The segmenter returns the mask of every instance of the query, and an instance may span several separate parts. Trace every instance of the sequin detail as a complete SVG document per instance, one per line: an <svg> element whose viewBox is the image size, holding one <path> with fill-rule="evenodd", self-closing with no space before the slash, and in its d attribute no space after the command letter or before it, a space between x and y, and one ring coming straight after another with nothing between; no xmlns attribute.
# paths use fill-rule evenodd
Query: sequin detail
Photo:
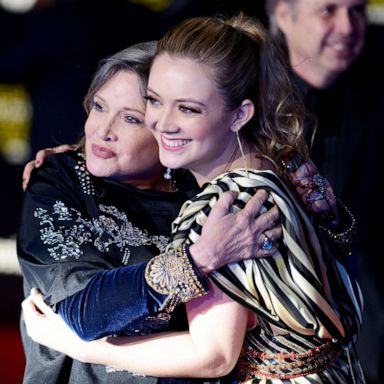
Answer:
<svg viewBox="0 0 384 384"><path fill-rule="evenodd" d="M74 168L77 175L79 179L79 182L83 193L89 195L95 195L95 188L93 183L91 179L91 176L86 167L84 155L83 153L78 153L78 154L80 158L77 162L77 164Z"/></svg>
<svg viewBox="0 0 384 384"><path fill-rule="evenodd" d="M83 249L86 244L91 243L101 252L105 253L109 251L109 246L117 246L122 255L122 264L127 265L130 255L130 247L137 247L145 245L154 245L163 253L170 239L165 236L150 235L146 230L142 230L134 226L128 219L126 214L120 211L114 206L99 205L99 209L102 214L95 218L90 219L83 218L78 210L67 206L61 201L56 201L50 211L38 207L34 213L34 217L40 220L40 224L43 228L40 231L40 237L43 243L49 247L47 249L51 257L58 261L63 261L69 258L79 259L83 254Z"/></svg>
<svg viewBox="0 0 384 384"><path fill-rule="evenodd" d="M188 256L185 245L185 244L176 249L170 247L163 253L155 257L148 262L145 272L145 277L147 284L157 292L163 294L168 295L161 308L169 313L173 311L175 307L181 303L184 303L192 299L206 294L207 290L199 279Z"/></svg>

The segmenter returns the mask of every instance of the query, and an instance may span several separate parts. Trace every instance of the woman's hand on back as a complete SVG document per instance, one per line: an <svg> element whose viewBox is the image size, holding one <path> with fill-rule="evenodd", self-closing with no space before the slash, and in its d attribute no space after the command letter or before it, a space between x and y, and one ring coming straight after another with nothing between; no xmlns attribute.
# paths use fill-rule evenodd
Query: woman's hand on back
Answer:
<svg viewBox="0 0 384 384"><path fill-rule="evenodd" d="M29 182L32 172L35 168L39 168L44 162L46 158L56 153L62 153L68 151L73 151L79 148L79 144L65 144L52 148L46 148L38 151L34 160L29 161L25 166L23 171L22 186L23 190L25 191Z"/></svg>
<svg viewBox="0 0 384 384"><path fill-rule="evenodd" d="M325 224L337 221L338 214L337 209L337 201L329 181L320 174L317 168L311 160L304 161L302 157L295 151L291 151L282 157L282 164L285 169L287 178L294 187L297 193L300 197L306 209L316 217L321 224Z"/></svg>
<svg viewBox="0 0 384 384"><path fill-rule="evenodd" d="M261 257L265 257L273 255L277 248L277 240L281 237L282 231L281 226L276 224L279 218L279 214L277 208L273 207L261 215L260 211L268 196L268 192L260 188L255 194L247 203L243 209L236 213L232 213L230 209L236 197L236 193L230 192L226 192L222 194L217 202L213 207L203 227L200 239L189 248L195 265L203 275L205 275L227 264L247 259Z"/></svg>

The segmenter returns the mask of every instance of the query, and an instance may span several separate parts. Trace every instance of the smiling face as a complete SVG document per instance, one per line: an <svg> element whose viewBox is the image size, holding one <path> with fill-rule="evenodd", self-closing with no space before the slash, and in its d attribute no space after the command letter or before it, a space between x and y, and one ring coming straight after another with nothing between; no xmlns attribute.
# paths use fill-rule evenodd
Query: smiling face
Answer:
<svg viewBox="0 0 384 384"><path fill-rule="evenodd" d="M155 59L151 69L148 86L148 98L146 116L146 124L152 130L159 145L160 160L166 166L173 168L185 168L191 170L198 180L202 178L208 179L225 170L228 163L237 149L236 137L233 128L234 112L225 111L223 97L218 93L211 75L210 68L189 58L172 57L166 54L162 54Z"/></svg>
<svg viewBox="0 0 384 384"><path fill-rule="evenodd" d="M290 6L286 1L279 1L275 9L277 22L285 37L289 51L290 61L293 68L302 78L315 87L322 88L327 86L335 80L341 73L345 71L360 54L364 46L366 25L365 14L366 0L294 0Z"/></svg>
<svg viewBox="0 0 384 384"><path fill-rule="evenodd" d="M158 151L158 146L152 134L144 124L145 105L140 90L140 85L137 75L132 72L120 71L113 75L95 94L85 127L85 150L87 169L95 176L111 178L121 182L130 184L140 188L154 187L158 180L162 180L163 168L159 162Z"/></svg>

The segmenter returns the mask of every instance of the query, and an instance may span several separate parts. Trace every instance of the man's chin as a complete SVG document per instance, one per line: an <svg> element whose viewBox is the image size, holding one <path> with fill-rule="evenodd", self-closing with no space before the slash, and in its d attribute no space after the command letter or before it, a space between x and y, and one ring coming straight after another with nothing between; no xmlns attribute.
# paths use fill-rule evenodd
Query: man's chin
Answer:
<svg viewBox="0 0 384 384"><path fill-rule="evenodd" d="M351 57L340 59L335 60L328 68L329 68L330 72L335 73L333 74L337 76L340 75L348 69L353 63L357 58L357 56L352 56L354 57Z"/></svg>

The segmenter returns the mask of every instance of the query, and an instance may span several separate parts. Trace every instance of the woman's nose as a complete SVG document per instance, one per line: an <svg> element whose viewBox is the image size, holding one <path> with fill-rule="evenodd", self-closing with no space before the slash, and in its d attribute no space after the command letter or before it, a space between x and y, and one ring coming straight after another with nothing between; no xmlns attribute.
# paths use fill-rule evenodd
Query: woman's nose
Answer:
<svg viewBox="0 0 384 384"><path fill-rule="evenodd" d="M157 119L155 123L155 128L157 131L165 133L166 132L172 133L177 132L179 131L179 127L176 120L174 115L171 111L164 109L160 111L159 110L157 117Z"/></svg>
<svg viewBox="0 0 384 384"><path fill-rule="evenodd" d="M106 120L104 120L99 126L97 130L97 132L100 138L104 141L116 141L117 137L117 135L115 131L115 126L114 119Z"/></svg>

